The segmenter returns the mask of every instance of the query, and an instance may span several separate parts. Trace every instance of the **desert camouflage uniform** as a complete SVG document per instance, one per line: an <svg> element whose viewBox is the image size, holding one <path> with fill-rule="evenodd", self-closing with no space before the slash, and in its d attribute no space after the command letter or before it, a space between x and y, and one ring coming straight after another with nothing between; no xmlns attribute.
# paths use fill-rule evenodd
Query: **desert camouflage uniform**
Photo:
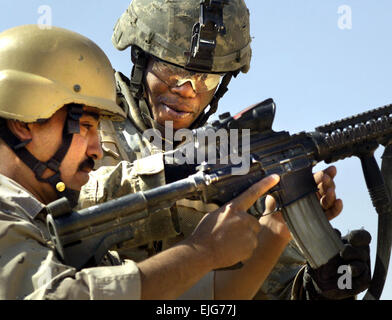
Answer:
<svg viewBox="0 0 392 320"><path fill-rule="evenodd" d="M84 269L78 272L73 268L62 264L57 258L53 247L49 240L50 239L44 219L44 205L20 185L7 177L0 175L0 299L140 299L140 277L139 270L134 262L128 261L123 265L115 254L106 256L105 266Z"/></svg>
<svg viewBox="0 0 392 320"><path fill-rule="evenodd" d="M70 299L74 300L89 299L106 300L110 299L119 300L138 300L141 296L141 282L139 269L134 261L120 259L119 255L113 251L106 255L99 267L86 268L79 271L72 267L62 264L56 255L45 222L45 206L19 184L5 176L0 174L0 300L29 299ZM213 299L213 273L209 272L198 283L182 295L179 299ZM132 171L132 166L128 165L124 170Z"/></svg>
<svg viewBox="0 0 392 320"><path fill-rule="evenodd" d="M100 173L95 172L86 186L83 188L80 199L82 208L124 195L134 190L145 190L165 184L163 157L160 150L148 142L143 136L142 132L148 128L145 119L151 119L148 110L140 107L128 90L126 77L117 71L116 78L119 94L120 105L128 112L128 119L124 122L117 122L101 121L101 135L104 158L96 165L100 168ZM188 236L193 230L204 214L214 210L218 207L212 204L207 205L199 201L181 200L170 210L164 210L158 214L153 215L146 221L138 222L136 237L123 248L118 251L128 258L138 261L144 259L162 249L167 248ZM293 282L296 275L304 264L305 260L293 242L286 249L275 267L256 296L257 299L290 299ZM129 163L123 162L114 167L109 167L123 160L136 161L135 165L137 176L128 175L130 171L126 169ZM143 179L149 182L141 182L139 177L144 177Z"/></svg>

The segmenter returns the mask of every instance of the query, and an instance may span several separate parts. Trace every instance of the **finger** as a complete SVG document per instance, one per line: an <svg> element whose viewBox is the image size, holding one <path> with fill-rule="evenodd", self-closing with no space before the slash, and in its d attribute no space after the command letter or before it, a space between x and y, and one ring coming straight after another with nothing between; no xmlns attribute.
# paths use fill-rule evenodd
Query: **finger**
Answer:
<svg viewBox="0 0 392 320"><path fill-rule="evenodd" d="M323 181L323 177L326 175L327 175L329 179L334 180L332 179L336 176L337 170L335 166L331 166L327 168L314 174L314 178L317 184L321 183Z"/></svg>
<svg viewBox="0 0 392 320"><path fill-rule="evenodd" d="M326 173L324 176L323 174L322 181L317 185L318 189L318 192L320 195L321 196L325 195L329 189L331 189L335 190L336 188L334 180L328 175Z"/></svg>
<svg viewBox="0 0 392 320"><path fill-rule="evenodd" d="M330 176L333 180L337 173L337 170L335 166L330 166L328 167L322 171L329 176Z"/></svg>
<svg viewBox="0 0 392 320"><path fill-rule="evenodd" d="M361 229L359 230L355 230L351 231L347 236L344 237L348 240L348 242L354 246L358 247L367 246L370 244L372 238L369 232L365 230Z"/></svg>
<svg viewBox="0 0 392 320"><path fill-rule="evenodd" d="M350 263L350 266L352 277L356 278L368 271L368 267L365 263L357 261L352 261L354 262Z"/></svg>
<svg viewBox="0 0 392 320"><path fill-rule="evenodd" d="M329 188L326 192L320 199L320 203L323 209L326 210L327 210L333 207L335 203L336 199L336 195L335 190L334 188Z"/></svg>
<svg viewBox="0 0 392 320"><path fill-rule="evenodd" d="M269 195L267 195L265 201L265 212L268 213L269 213L275 210L276 206L276 201L274 197Z"/></svg>
<svg viewBox="0 0 392 320"><path fill-rule="evenodd" d="M360 276L355 278L355 281L352 281L352 291L358 293L363 291L367 289L368 288L371 281L371 276L369 268L366 268L364 272Z"/></svg>
<svg viewBox="0 0 392 320"><path fill-rule="evenodd" d="M326 211L325 213L328 220L331 220L338 216L342 211L343 209L343 202L341 199L337 199L332 207L327 210Z"/></svg>
<svg viewBox="0 0 392 320"><path fill-rule="evenodd" d="M273 187L279 182L280 178L278 175L274 174L265 178L258 182L253 185L247 190L231 201L232 205L239 210L246 211L255 203L257 199L264 195L267 191Z"/></svg>
<svg viewBox="0 0 392 320"><path fill-rule="evenodd" d="M351 246L353 245L348 244L344 246L343 250L341 250L340 255L345 261L352 261L356 260L366 262L369 260L369 251L365 248L361 248L361 249Z"/></svg>
<svg viewBox="0 0 392 320"><path fill-rule="evenodd" d="M338 236L340 239L342 237L341 233L339 229L334 228L334 231Z"/></svg>
<svg viewBox="0 0 392 320"><path fill-rule="evenodd" d="M317 185L318 191L318 193L322 196L326 194L329 189L335 190L336 188L334 181L328 176L326 175L323 176L323 181Z"/></svg>
<svg viewBox="0 0 392 320"><path fill-rule="evenodd" d="M261 226L257 219L251 215L244 211L239 212L238 210L237 212L238 216L241 220L241 222L245 224L249 227L250 227L254 234L255 239L256 237L256 236L261 230Z"/></svg>

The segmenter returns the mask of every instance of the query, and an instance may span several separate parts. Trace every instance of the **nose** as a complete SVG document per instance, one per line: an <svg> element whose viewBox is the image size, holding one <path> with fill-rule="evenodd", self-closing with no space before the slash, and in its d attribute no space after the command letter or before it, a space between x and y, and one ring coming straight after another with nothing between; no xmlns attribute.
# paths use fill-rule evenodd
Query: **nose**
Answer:
<svg viewBox="0 0 392 320"><path fill-rule="evenodd" d="M185 98L192 98L196 97L197 93L194 90L191 83L188 81L181 85L182 86L171 87L170 91L181 96Z"/></svg>
<svg viewBox="0 0 392 320"><path fill-rule="evenodd" d="M94 130L94 133L92 133L90 138L87 150L87 156L88 156L95 160L99 160L103 158L103 149L102 149L100 136L97 130Z"/></svg>

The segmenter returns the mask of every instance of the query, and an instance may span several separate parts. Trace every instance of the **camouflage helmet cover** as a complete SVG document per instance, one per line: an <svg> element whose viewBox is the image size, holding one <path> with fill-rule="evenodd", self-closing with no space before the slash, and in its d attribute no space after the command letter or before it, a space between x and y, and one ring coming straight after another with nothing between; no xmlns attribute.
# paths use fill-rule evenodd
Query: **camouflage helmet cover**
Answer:
<svg viewBox="0 0 392 320"><path fill-rule="evenodd" d="M118 20L112 38L113 44L117 49L122 50L134 45L139 47L152 55L164 60L184 67L188 61L184 53L189 51L193 27L199 20L200 14L200 0L133 0L128 8ZM226 28L226 34L217 36L216 46L213 59L212 72L226 72L239 70L245 73L249 70L251 57L249 11L243 0L230 0L228 5L223 6L223 22Z"/></svg>

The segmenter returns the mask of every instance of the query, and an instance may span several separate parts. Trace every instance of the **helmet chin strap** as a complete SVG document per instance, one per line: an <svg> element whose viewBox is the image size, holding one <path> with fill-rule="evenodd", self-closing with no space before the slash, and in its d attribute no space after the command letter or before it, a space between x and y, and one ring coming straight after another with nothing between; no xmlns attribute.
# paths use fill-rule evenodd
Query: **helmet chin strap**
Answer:
<svg viewBox="0 0 392 320"><path fill-rule="evenodd" d="M71 206L73 207L77 205L80 192L66 187L65 183L61 180L60 165L69 149L74 135L76 133L80 133L79 120L83 112L83 105L71 104L67 106L67 116L64 125L62 135L62 144L51 159L45 162L42 162L35 158L25 147L31 140L22 141L13 134L8 128L5 123L1 124L0 132L0 136L4 141L15 153L34 173L37 180L50 184L55 191L58 198L65 197L69 200ZM50 178L41 178L47 168L55 172Z"/></svg>

